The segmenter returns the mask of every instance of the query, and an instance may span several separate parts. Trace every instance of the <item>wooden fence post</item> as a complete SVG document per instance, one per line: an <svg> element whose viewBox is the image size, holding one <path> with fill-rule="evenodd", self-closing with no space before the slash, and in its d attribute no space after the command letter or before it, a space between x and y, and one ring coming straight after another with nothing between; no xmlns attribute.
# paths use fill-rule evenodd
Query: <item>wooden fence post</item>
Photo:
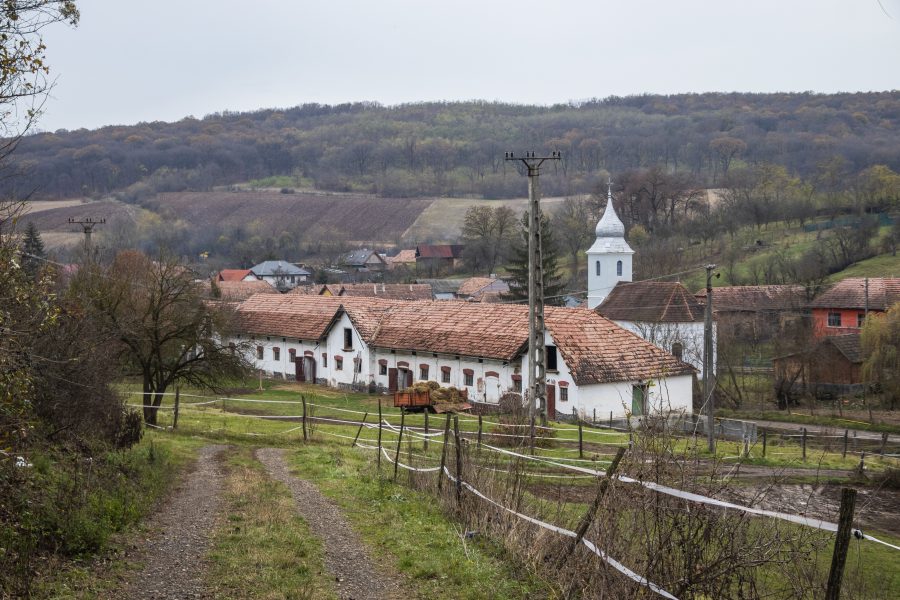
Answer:
<svg viewBox="0 0 900 600"><path fill-rule="evenodd" d="M804 426L802 429L801 445L802 449L802 460L805 462L807 459L807 430Z"/></svg>
<svg viewBox="0 0 900 600"><path fill-rule="evenodd" d="M176 387L174 406L173 424L172 426L173 430L177 429L178 419L179 415L180 401L180 386Z"/></svg>
<svg viewBox="0 0 900 600"><path fill-rule="evenodd" d="M767 443L767 432L764 428L762 431L762 457L764 458L766 457Z"/></svg>
<svg viewBox="0 0 900 600"><path fill-rule="evenodd" d="M451 414L447 413L444 431L443 441L438 482L438 491L442 490L442 485L446 460L447 448L449 444L449 434Z"/></svg>
<svg viewBox="0 0 900 600"><path fill-rule="evenodd" d="M364 416L361 422L357 432L351 445L351 448L355 447L356 444L360 435L361 431L365 424L368 414L368 412L365 412Z"/></svg>
<svg viewBox="0 0 900 600"><path fill-rule="evenodd" d="M558 559L557 564L561 566L574 551L583 538L595 516L601 502L608 488L612 476L616 471L620 462L623 457L626 450L624 447L619 447L615 456L607 470L605 478L600 480L597 493L592 503L580 522L576 530L576 536L569 545L567 549Z"/></svg>
<svg viewBox="0 0 900 600"><path fill-rule="evenodd" d="M533 456L535 452L535 418L533 415L530 420L530 452Z"/></svg>
<svg viewBox="0 0 900 600"><path fill-rule="evenodd" d="M307 420L307 406L305 398L305 394L301 396L302 402L302 429L304 442L308 441Z"/></svg>
<svg viewBox="0 0 900 600"><path fill-rule="evenodd" d="M429 411L427 407L425 407L424 412L424 431L425 435L423 443L423 451L427 452L428 448L428 443L429 441L428 436L430 431L429 428Z"/></svg>
<svg viewBox="0 0 900 600"><path fill-rule="evenodd" d="M845 431L843 439L843 445L842 458L846 458L847 453L848 449L849 437L849 430L845 428Z"/></svg>
<svg viewBox="0 0 900 600"><path fill-rule="evenodd" d="M454 423L454 431L456 454L456 501L457 509L461 508L462 486L462 479L463 475L462 466L462 452L461 441L458 422L458 416L454 415L453 419Z"/></svg>
<svg viewBox="0 0 900 600"><path fill-rule="evenodd" d="M579 458L583 458L583 423L579 418L578 423L578 444Z"/></svg>
<svg viewBox="0 0 900 600"><path fill-rule="evenodd" d="M610 411L609 418L609 428L612 429L613 417L613 413L614 412Z"/></svg>
<svg viewBox="0 0 900 600"><path fill-rule="evenodd" d="M405 411L401 406L401 421L394 461L394 467L393 480L396 481L399 463L399 457L405 422Z"/></svg>
<svg viewBox="0 0 900 600"><path fill-rule="evenodd" d="M482 420L482 416L480 413L478 416L478 423L477 442L477 446L479 450L481 449L482 439L482 431L483 425Z"/></svg>
<svg viewBox="0 0 900 600"><path fill-rule="evenodd" d="M382 448L382 422L383 422L381 398L379 396L378 403L378 417L377 456L377 465L380 474L380 471Z"/></svg>
<svg viewBox="0 0 900 600"><path fill-rule="evenodd" d="M838 600L840 595L841 582L848 552L850 539L852 531L852 524L857 491L852 488L841 488L841 499L838 522L838 529L836 534L832 562L826 589L826 600Z"/></svg>
<svg viewBox="0 0 900 600"><path fill-rule="evenodd" d="M883 457L885 453L888 439L888 435L887 431L882 433L882 438L880 450L880 455ZM177 391L176 393L176 400L177 398Z"/></svg>

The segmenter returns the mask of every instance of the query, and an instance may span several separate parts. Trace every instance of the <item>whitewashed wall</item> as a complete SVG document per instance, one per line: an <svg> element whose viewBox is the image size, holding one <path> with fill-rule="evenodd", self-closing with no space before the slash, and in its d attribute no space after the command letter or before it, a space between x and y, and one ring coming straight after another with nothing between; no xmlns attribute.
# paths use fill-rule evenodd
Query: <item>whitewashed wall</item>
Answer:
<svg viewBox="0 0 900 600"><path fill-rule="evenodd" d="M387 360L387 369L398 368L399 362L407 362L413 374L413 381L420 381L420 364L429 364L429 380L441 382L441 367L450 367L450 382L441 384L468 389L470 399L480 402L497 403L502 394L515 388L513 375L521 375L523 388L527 387L527 357L511 362L460 356L419 352L415 354L368 347L345 313L332 328L323 342L271 336L240 337L236 340L250 340L249 359L254 366L271 376L293 379L296 365L290 362L290 349L295 349L299 360L311 351L316 361L316 378L332 387L355 385L366 386L372 383L383 389L388 389L388 374L380 375L379 359ZM621 417L631 410L632 385L645 382L623 382L578 386L561 354L557 350L558 370L547 372L547 383L556 387L556 410L558 415L571 415L573 408L584 418L592 417L595 409L598 417L607 418L611 410L615 418ZM655 379L650 386L648 410L652 412L684 411L690 414L692 406L692 375ZM344 328L351 328L353 339L353 351L344 350ZM473 385L465 386L464 369L473 370ZM560 383L567 383L568 401L561 401ZM256 359L256 346L263 346L263 360ZM343 370L335 369L337 356L343 357ZM354 372L354 360L358 356L361 361L360 372ZM277 347L280 351L279 361L274 360L272 349ZM556 345L549 331L546 336L547 345ZM328 355L327 367L322 364L322 352ZM496 372L499 377L486 377L487 372Z"/></svg>

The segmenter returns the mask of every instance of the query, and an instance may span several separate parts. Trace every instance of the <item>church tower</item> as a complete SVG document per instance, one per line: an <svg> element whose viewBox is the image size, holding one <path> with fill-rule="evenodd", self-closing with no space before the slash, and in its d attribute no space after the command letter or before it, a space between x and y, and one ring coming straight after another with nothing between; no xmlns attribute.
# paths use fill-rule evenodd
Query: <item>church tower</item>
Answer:
<svg viewBox="0 0 900 600"><path fill-rule="evenodd" d="M634 252L624 239L625 230L624 225L615 212L611 194L611 180L608 185L608 198L606 207L602 216L596 227L596 240L587 252L588 264L588 288L587 307L593 309L603 302L614 286L620 281L627 282L632 281L632 256Z"/></svg>

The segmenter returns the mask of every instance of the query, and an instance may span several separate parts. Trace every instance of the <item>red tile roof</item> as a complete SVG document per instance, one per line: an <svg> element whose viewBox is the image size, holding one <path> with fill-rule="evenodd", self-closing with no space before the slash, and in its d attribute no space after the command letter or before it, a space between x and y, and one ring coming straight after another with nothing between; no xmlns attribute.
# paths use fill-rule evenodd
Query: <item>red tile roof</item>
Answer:
<svg viewBox="0 0 900 600"><path fill-rule="evenodd" d="M257 293L270 294L276 294L279 292L267 282L259 280L253 280L251 281L219 281L215 283L218 288L220 293L219 299L226 301L241 301L246 299ZM211 293L211 287L208 291Z"/></svg>
<svg viewBox="0 0 900 600"><path fill-rule="evenodd" d="M361 283L359 284L344 284L339 292L340 296L375 297L397 300L432 300L432 288L430 284L395 284L373 283Z"/></svg>
<svg viewBox="0 0 900 600"><path fill-rule="evenodd" d="M403 249L396 255L392 257L388 257L385 259L387 263L399 264L410 263L414 263L416 259L416 249Z"/></svg>
<svg viewBox="0 0 900 600"><path fill-rule="evenodd" d="M804 287L799 285L762 285L760 286L732 286L714 287L713 292L713 309L715 313L724 312L790 311L802 309L806 302L806 291ZM701 304L705 306L706 296L706 289L697 292L695 296Z"/></svg>
<svg viewBox="0 0 900 600"><path fill-rule="evenodd" d="M527 346L528 315L526 306L497 304L477 304L457 302L408 302L384 300L375 298L288 295L255 296L241 304L238 311L244 331L249 333L313 339L319 339L325 335L329 324L342 307L368 345L379 348L461 355L511 361L517 358ZM558 308L546 308L547 327L578 384L585 384L643 380L662 375L688 374L694 372L690 366L590 310Z"/></svg>
<svg viewBox="0 0 900 600"><path fill-rule="evenodd" d="M646 281L646 282L618 282L603 302L595 309L597 313L609 319L625 321L658 323L669 322L677 322L681 323L703 321L704 317L704 308L690 292L679 282Z"/></svg>
<svg viewBox="0 0 900 600"><path fill-rule="evenodd" d="M443 258L447 259L454 258L461 258L464 245L448 245L418 245L416 249L416 258Z"/></svg>
<svg viewBox="0 0 900 600"><path fill-rule="evenodd" d="M847 278L837 283L814 299L809 306L813 308L829 308L864 309L866 305L866 278ZM893 305L900 301L900 278L868 278L868 307L873 310L885 311Z"/></svg>
<svg viewBox="0 0 900 600"><path fill-rule="evenodd" d="M253 271L249 269L224 269L219 272L218 277L219 281L241 281L249 275L253 274Z"/></svg>

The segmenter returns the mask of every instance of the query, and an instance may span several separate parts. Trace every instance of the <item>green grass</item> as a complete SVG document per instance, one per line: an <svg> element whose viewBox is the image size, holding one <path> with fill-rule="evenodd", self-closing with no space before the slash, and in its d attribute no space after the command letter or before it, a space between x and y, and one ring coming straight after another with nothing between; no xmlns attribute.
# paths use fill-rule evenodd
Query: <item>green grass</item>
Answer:
<svg viewBox="0 0 900 600"><path fill-rule="evenodd" d="M83 460L78 471L74 470L69 456L39 455L30 458L34 465L31 480L20 488L19 500L25 507L16 530L0 529L0 566L9 577L0 578L0 597L13 586L30 579L31 593L36 597L96 597L111 586L116 572L128 567L123 563L110 566L104 577L89 569L91 557L117 546L117 536L132 529L155 508L168 491L182 468L192 460L203 441L157 434L150 432L141 443L128 450L112 452L95 458L86 469ZM16 555L31 562L23 566L7 562ZM35 572L33 568L38 564L48 566Z"/></svg>
<svg viewBox="0 0 900 600"><path fill-rule="evenodd" d="M890 254L882 254L872 258L855 263L843 270L830 276L829 281L834 282L850 277L896 277L900 276L900 255L894 256Z"/></svg>
<svg viewBox="0 0 900 600"><path fill-rule="evenodd" d="M374 550L373 555L384 557L390 566L405 576L407 584L415 588L419 597L484 599L545 598L551 593L548 586L504 554L499 547L484 539L462 541L462 529L444 515L433 495L415 491L407 487L378 478L373 469L371 456L349 448L349 443L311 444L297 448L290 456L290 462L297 474L315 483L323 493L343 508L354 527Z"/></svg>
<svg viewBox="0 0 900 600"><path fill-rule="evenodd" d="M268 477L260 463L252 457L252 448L245 446L230 450L228 461L229 471L226 486L226 504L222 521L214 534L213 547L209 555L211 563L208 582L218 597L284 599L335 598L332 582L325 574L321 544L310 532L306 524L298 515L292 495L284 485Z"/></svg>

